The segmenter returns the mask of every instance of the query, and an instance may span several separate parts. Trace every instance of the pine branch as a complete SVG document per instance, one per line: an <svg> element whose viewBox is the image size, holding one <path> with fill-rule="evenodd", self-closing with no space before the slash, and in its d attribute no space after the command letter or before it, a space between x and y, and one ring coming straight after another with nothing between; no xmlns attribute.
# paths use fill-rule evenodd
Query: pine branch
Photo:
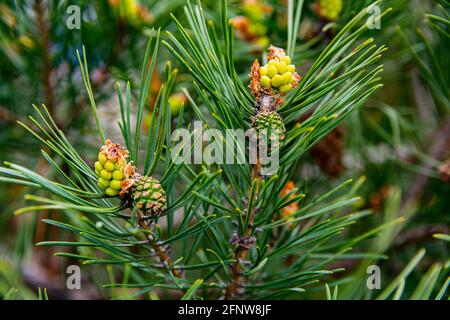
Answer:
<svg viewBox="0 0 450 320"><path fill-rule="evenodd" d="M164 248L155 240L147 221L146 222L144 218L140 217L139 220L139 224L143 230L147 231L145 234L148 240L148 242L155 252L155 253L159 259L163 264L165 268L167 268L169 272L172 272L175 277L180 278L183 276L179 269L175 269L172 261L166 249Z"/></svg>
<svg viewBox="0 0 450 320"><path fill-rule="evenodd" d="M224 300L230 300L238 298L242 295L244 276L241 266L247 259L248 253L255 241L253 233L254 231L254 223L255 217L259 209L256 205L259 199L260 187L261 182L262 182L261 167L260 161L257 160L257 164L252 167L252 179L253 183L248 196L249 207L247 208L246 221L243 228L242 234L238 236L236 248L234 252L234 260L236 261L231 267L231 280L225 289L223 296Z"/></svg>

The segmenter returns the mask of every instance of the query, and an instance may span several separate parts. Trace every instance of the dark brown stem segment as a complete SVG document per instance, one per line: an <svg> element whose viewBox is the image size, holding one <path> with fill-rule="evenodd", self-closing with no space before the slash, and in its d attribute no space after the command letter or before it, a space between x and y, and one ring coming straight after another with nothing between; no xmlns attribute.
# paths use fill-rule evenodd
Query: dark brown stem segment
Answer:
<svg viewBox="0 0 450 320"><path fill-rule="evenodd" d="M223 296L223 300L232 300L238 298L241 292L243 285L244 276L243 275L243 271L241 266L241 262L247 259L249 248L241 246L238 246L234 253L234 258L236 261L232 264L231 269L231 281L225 289ZM253 202L255 204L259 194L259 188L261 180L260 169L261 171L261 165L258 160L257 164L252 167L252 181L257 180L256 190L255 190ZM256 206L254 206L251 212L249 212L249 221L247 227L241 237L248 237L252 235L254 230L254 221L256 213Z"/></svg>
<svg viewBox="0 0 450 320"><path fill-rule="evenodd" d="M160 261L169 271L172 266L173 266L173 263L169 255L166 250L157 243L150 234L146 233L146 236L148 240L151 247L152 247ZM139 220L139 224L141 228L145 230L150 231L150 228L148 224L145 220L140 218ZM174 267L171 271L174 276L178 278L182 278L182 273L180 269L175 269Z"/></svg>

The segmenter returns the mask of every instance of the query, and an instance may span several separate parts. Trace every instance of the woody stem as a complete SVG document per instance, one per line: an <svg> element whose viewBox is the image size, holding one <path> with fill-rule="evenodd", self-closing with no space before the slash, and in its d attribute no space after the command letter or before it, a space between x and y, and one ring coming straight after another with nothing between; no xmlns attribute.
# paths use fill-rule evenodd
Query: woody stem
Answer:
<svg viewBox="0 0 450 320"><path fill-rule="evenodd" d="M224 300L231 300L236 298L239 289L242 287L244 279L242 267L241 262L247 259L249 249L245 247L238 246L234 253L234 257L235 261L231 267L231 280L227 287L225 288L223 296ZM253 197L253 203L256 203L257 198L258 198L260 182L261 182L261 174L260 176L261 165L259 161L257 161L257 164L252 167L252 181L256 180L256 190ZM254 228L254 221L256 213L256 207L255 205L249 214L249 221L242 235L243 237L247 237L252 235ZM251 192L249 189L249 197Z"/></svg>
<svg viewBox="0 0 450 320"><path fill-rule="evenodd" d="M166 250L159 245L154 239L151 234L147 233L146 232L146 237L150 245L155 252L158 257L160 261L167 269L168 270L170 270L175 277L180 278L182 277L182 273L181 270L175 268L171 269L173 265L173 264L172 260ZM149 231L150 231L150 228L147 223L143 219L139 219L139 223L142 229Z"/></svg>

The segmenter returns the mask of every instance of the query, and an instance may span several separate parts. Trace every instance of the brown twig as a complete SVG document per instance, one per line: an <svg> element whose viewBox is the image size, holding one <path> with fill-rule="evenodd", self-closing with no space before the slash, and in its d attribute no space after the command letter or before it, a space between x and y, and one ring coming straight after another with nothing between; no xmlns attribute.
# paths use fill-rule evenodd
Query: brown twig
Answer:
<svg viewBox="0 0 450 320"><path fill-rule="evenodd" d="M162 264L169 270L170 270L175 277L180 278L182 277L182 270L174 268L172 269L173 263L166 249L161 246L153 237L150 233L147 232L146 235L148 242L152 248ZM150 227L147 221L141 217L139 217L139 224L143 230L150 231Z"/></svg>

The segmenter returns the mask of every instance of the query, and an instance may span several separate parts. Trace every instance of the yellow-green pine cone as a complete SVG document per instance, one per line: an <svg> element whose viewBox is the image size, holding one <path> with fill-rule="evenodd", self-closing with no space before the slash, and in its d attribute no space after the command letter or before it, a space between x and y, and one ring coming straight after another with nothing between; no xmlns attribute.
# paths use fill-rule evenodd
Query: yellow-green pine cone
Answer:
<svg viewBox="0 0 450 320"><path fill-rule="evenodd" d="M94 166L96 175L98 176L98 186L109 196L117 196L121 192L122 182L126 178L125 169L127 165L126 157L128 152L122 149L119 144L115 144L108 140L107 140L104 146L101 147L101 150L98 155L98 161L96 161Z"/></svg>
<svg viewBox="0 0 450 320"><path fill-rule="evenodd" d="M324 18L330 21L336 21L339 16L341 12L343 4L342 5L342 0L319 0L319 15Z"/></svg>
<svg viewBox="0 0 450 320"><path fill-rule="evenodd" d="M99 188L106 189L105 193L110 196L117 196L121 189L121 183L125 176L124 173L126 162L125 160L119 160L113 159L115 160L107 160L104 164L103 169L99 171L97 169L101 168L96 164L96 172L99 177L98 184Z"/></svg>
<svg viewBox="0 0 450 320"><path fill-rule="evenodd" d="M261 86L266 89L272 89L276 92L286 93L293 88L296 81L294 74L296 69L294 65L291 64L291 60L289 56L283 56L279 57L276 57L268 61L266 65L259 67L260 82Z"/></svg>
<svg viewBox="0 0 450 320"><path fill-rule="evenodd" d="M157 180L150 176L142 176L137 179L131 189L131 193L133 204L133 206L137 208L141 215L148 217L159 217L163 212L166 208L166 203L167 199L164 190L158 180Z"/></svg>
<svg viewBox="0 0 450 320"><path fill-rule="evenodd" d="M183 94L184 93L179 92L170 96L169 100L171 112L171 115L174 116L178 115L181 109L188 101L187 97Z"/></svg>

